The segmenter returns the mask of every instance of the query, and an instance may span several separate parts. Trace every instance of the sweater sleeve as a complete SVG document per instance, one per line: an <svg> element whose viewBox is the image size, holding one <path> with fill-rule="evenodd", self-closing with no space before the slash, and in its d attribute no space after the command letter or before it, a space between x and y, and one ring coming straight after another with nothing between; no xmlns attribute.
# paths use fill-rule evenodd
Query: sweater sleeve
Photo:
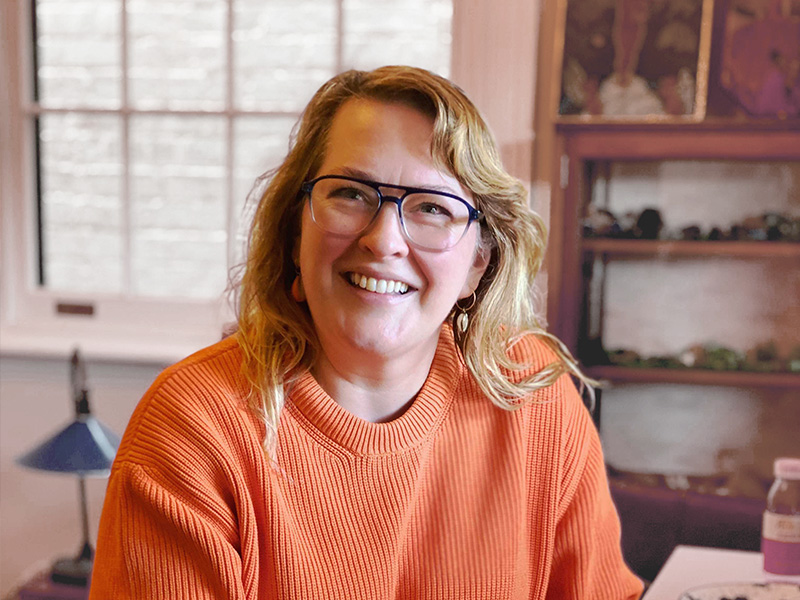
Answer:
<svg viewBox="0 0 800 600"><path fill-rule="evenodd" d="M241 539L252 519L252 503L248 494L246 465L256 464L246 449L261 448L245 417L231 382L237 367L225 346L206 350L163 372L140 401L126 428L112 470L101 516L90 594L91 600L152 600L190 598L201 600L238 600L252 595L258 558L253 538Z"/></svg>
<svg viewBox="0 0 800 600"><path fill-rule="evenodd" d="M565 490L560 517L557 525L553 563L547 599L634 600L642 594L642 584L627 567L621 555L619 519L610 494L599 437L586 409L581 405L576 407L576 418L571 420L571 428L568 434L580 449L574 459L566 463Z"/></svg>
<svg viewBox="0 0 800 600"><path fill-rule="evenodd" d="M140 465L127 462L116 468L109 484L99 534L90 596L90 600L165 599L184 598L226 600L245 598L241 575L242 564L236 545L219 521L201 501L176 494Z"/></svg>

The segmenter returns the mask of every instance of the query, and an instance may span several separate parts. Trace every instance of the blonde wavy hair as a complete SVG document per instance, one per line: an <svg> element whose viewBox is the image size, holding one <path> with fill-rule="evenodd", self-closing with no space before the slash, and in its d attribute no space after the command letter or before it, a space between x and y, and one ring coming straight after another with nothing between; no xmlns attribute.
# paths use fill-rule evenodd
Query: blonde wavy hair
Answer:
<svg viewBox="0 0 800 600"><path fill-rule="evenodd" d="M290 384L304 371L311 368L321 348L308 310L292 298L291 285L297 274L293 253L300 235L300 220L305 198L300 191L301 185L316 175L325 154L330 126L340 106L354 98L403 103L433 118L432 156L437 167L450 173L472 194L477 207L485 214L479 250L490 253L489 264L475 292L475 301L469 310L469 327L463 335L454 325L455 340L467 366L487 398L504 409L515 409L534 391L553 384L558 377L568 372L587 382L564 345L538 324L532 283L543 259L547 233L541 220L529 207L525 187L503 169L493 136L475 107L462 91L446 79L421 69L394 65L367 72L352 70L337 75L320 88L303 112L286 160L271 176L256 209L248 243L248 255L238 287L238 341L244 354L244 370L251 387L249 403L266 424L265 450L274 460L280 416ZM507 351L524 334L538 335L554 352L558 360L526 378L511 375L531 366L516 363ZM457 311L455 305L450 318L455 319Z"/></svg>

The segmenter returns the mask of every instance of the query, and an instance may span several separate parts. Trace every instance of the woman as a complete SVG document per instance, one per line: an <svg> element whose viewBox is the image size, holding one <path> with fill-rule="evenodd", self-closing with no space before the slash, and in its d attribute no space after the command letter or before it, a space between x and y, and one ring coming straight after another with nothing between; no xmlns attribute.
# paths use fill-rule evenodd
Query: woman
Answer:
<svg viewBox="0 0 800 600"><path fill-rule="evenodd" d="M539 219L528 209L522 186L502 170L491 135L470 101L448 81L418 68L389 67L370 72L347 72L324 84L307 107L289 155L270 181L255 215L241 294L237 333L171 368L159 377L134 413L115 461L102 518L91 598L105 598L637 598L642 588L620 559L618 518L610 499L598 436L568 374L577 369L560 345L536 326L530 284L540 264L544 238Z"/></svg>

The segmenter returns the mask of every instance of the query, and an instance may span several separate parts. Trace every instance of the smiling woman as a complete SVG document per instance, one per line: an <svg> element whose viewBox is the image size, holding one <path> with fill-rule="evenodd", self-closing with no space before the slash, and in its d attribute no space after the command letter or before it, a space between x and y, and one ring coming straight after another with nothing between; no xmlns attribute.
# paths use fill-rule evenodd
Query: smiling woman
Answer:
<svg viewBox="0 0 800 600"><path fill-rule="evenodd" d="M269 179L254 218L235 334L166 370L143 398L126 431L111 477L99 535L92 598L164 597L233 598L637 598L642 588L621 560L618 522L608 489L599 438L569 374L582 378L571 357L536 321L530 291L544 248L544 227L528 206L523 186L503 169L489 131L471 102L451 82L418 68L386 67L369 72L347 71L322 86L304 112L290 154Z"/></svg>
<svg viewBox="0 0 800 600"><path fill-rule="evenodd" d="M397 414L413 399L427 377L442 324L458 300L472 295L487 266L488 253L478 249L479 225L468 227L469 219L462 220L462 230L449 248L421 249L418 242L437 242L439 235L413 240L408 233L409 219L403 218L412 195L406 195L398 207L378 205L363 226L348 235L332 235L318 226L311 213L315 196L312 191L311 202L305 204L301 224L298 263L321 352L311 371L328 394L356 415L375 422ZM441 189L454 196L472 197L453 176L437 168L431 154L433 119L404 103L352 98L344 103L336 113L328 134L325 157L314 176L335 174L355 169L373 180L392 181L394 185ZM377 286L386 287L389 281L399 281L406 293L377 294ZM443 196L466 212L473 207L452 197ZM448 231L447 223L430 229ZM359 287L365 277L368 289ZM411 230L419 234L420 228L412 225Z"/></svg>

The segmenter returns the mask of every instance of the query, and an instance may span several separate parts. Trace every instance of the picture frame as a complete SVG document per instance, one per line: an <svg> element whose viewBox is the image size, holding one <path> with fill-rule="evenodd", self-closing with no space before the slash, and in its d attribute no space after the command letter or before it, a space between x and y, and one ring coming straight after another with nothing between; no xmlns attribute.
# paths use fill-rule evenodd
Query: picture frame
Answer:
<svg viewBox="0 0 800 600"><path fill-rule="evenodd" d="M800 0L717 0L714 11L707 112L710 117L737 117L753 119L800 119Z"/></svg>
<svg viewBox="0 0 800 600"><path fill-rule="evenodd" d="M712 0L558 0L558 24L556 30L556 81L553 87L557 95L557 121L698 121L705 118L714 9Z"/></svg>

